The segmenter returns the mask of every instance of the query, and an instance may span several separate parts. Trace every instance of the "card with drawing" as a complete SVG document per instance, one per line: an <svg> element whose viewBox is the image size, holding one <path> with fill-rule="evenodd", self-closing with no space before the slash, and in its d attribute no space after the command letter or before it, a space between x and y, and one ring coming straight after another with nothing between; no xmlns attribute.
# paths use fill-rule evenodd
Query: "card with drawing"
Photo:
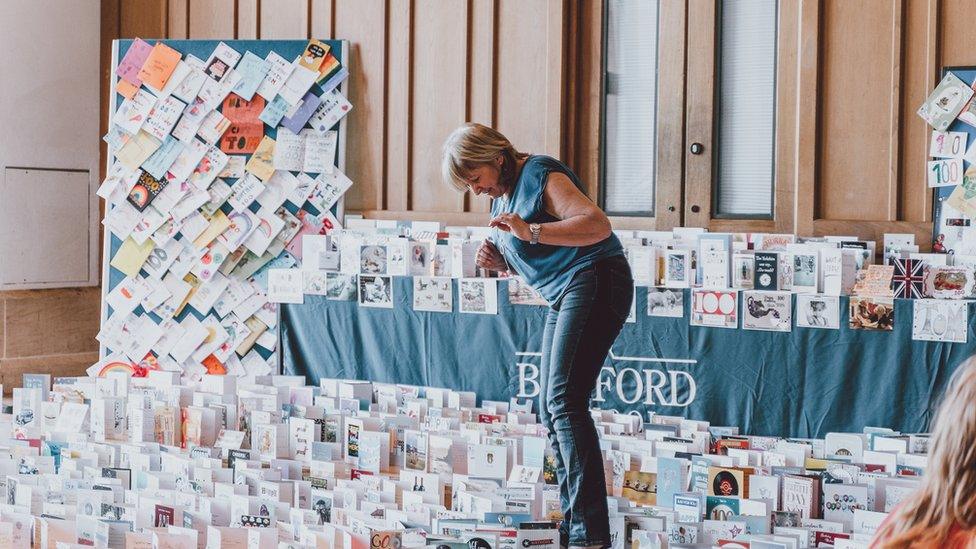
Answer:
<svg viewBox="0 0 976 549"><path fill-rule="evenodd" d="M497 279L490 279L467 278L458 280L458 293L459 311L463 313L497 314Z"/></svg>
<svg viewBox="0 0 976 549"><path fill-rule="evenodd" d="M966 343L968 338L968 317L969 301L957 300L913 300L913 315L912 336L913 340Z"/></svg>
<svg viewBox="0 0 976 549"><path fill-rule="evenodd" d="M309 122L314 130L319 133L323 134L330 130L336 124L352 109L352 106L342 93L335 89L321 96L321 103L311 117Z"/></svg>
<svg viewBox="0 0 976 549"><path fill-rule="evenodd" d="M798 327L838 329L840 324L840 316L839 297L820 294L798 294L796 306L796 323Z"/></svg>
<svg viewBox="0 0 976 549"><path fill-rule="evenodd" d="M413 278L413 309L417 311L440 312L453 312L453 288L452 279L447 277L430 277L418 276Z"/></svg>
<svg viewBox="0 0 976 549"><path fill-rule="evenodd" d="M227 75L236 65L242 55L224 42L220 42L207 60L204 66L204 71L206 75L219 82L223 80Z"/></svg>
<svg viewBox="0 0 976 549"><path fill-rule="evenodd" d="M784 291L763 291L751 290L743 292L743 310L742 328L749 330L761 330L787 332L791 331L792 321L792 293Z"/></svg>
<svg viewBox="0 0 976 549"><path fill-rule="evenodd" d="M942 80L930 94L916 113L937 130L945 131L973 96L974 92L972 88L949 71Z"/></svg>

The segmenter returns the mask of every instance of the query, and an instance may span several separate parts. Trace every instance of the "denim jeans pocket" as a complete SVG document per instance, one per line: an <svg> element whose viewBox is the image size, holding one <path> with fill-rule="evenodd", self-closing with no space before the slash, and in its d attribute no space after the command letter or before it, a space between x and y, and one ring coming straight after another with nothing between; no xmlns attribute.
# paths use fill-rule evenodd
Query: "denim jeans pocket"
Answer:
<svg viewBox="0 0 976 549"><path fill-rule="evenodd" d="M612 276L610 283L610 308L618 317L626 319L630 314L632 302L635 298L633 281L630 277L616 276Z"/></svg>

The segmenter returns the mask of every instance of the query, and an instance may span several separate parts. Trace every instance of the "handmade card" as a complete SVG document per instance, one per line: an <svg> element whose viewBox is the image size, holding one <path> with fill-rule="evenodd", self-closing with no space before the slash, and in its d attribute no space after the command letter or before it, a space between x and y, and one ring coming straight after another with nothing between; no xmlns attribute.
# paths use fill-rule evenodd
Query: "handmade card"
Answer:
<svg viewBox="0 0 976 549"><path fill-rule="evenodd" d="M458 283L458 293L459 311L463 313L497 314L497 279L462 278Z"/></svg>
<svg viewBox="0 0 976 549"><path fill-rule="evenodd" d="M949 71L916 112L920 116L936 130L945 131L962 110L968 101L973 97L974 93L972 88Z"/></svg>
<svg viewBox="0 0 976 549"><path fill-rule="evenodd" d="M418 276L413 278L413 310L418 311L441 312L453 312L453 284L451 278L443 277L428 277Z"/></svg>
<svg viewBox="0 0 976 549"><path fill-rule="evenodd" d="M743 292L743 306L742 329L788 332L791 331L792 313L792 292L774 292L753 290Z"/></svg>
<svg viewBox="0 0 976 549"><path fill-rule="evenodd" d="M968 338L968 317L969 301L943 300L915 300L913 304L912 340L951 342L956 343L966 343Z"/></svg>
<svg viewBox="0 0 976 549"><path fill-rule="evenodd" d="M734 290L714 290L692 289L691 326L706 326L726 328L738 328L738 292Z"/></svg>

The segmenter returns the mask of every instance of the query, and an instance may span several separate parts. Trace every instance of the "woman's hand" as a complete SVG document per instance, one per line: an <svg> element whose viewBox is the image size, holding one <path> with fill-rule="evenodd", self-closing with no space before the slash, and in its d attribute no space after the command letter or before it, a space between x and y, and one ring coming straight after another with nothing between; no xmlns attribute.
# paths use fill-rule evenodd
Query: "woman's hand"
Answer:
<svg viewBox="0 0 976 549"><path fill-rule="evenodd" d="M496 227L503 231L511 233L517 238L523 241L531 241L531 232L529 228L529 224L521 218L518 214L510 213L503 213L492 219L488 223L489 227Z"/></svg>
<svg viewBox="0 0 976 549"><path fill-rule="evenodd" d="M479 267L493 271L507 271L507 265L503 257L493 243L485 241L476 253L476 263Z"/></svg>

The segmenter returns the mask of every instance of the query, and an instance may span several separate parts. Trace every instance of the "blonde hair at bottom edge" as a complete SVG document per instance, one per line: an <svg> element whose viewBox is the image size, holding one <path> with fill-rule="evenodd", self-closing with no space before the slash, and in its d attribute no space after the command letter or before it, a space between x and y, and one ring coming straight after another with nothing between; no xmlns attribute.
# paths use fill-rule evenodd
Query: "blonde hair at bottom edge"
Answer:
<svg viewBox="0 0 976 549"><path fill-rule="evenodd" d="M927 467L918 490L899 504L879 530L872 544L872 548L947 547L950 542L949 535L955 526L968 537L964 547L976 549L976 505L976 354L967 359L951 377L932 425Z"/></svg>

